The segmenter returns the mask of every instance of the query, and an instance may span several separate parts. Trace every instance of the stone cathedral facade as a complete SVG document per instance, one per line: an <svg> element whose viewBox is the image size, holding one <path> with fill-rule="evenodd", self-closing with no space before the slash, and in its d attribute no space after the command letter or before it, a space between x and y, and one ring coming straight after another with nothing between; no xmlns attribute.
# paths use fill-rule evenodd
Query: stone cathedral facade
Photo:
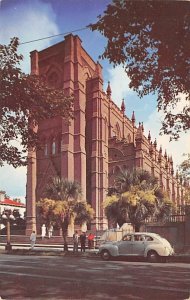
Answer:
<svg viewBox="0 0 190 300"><path fill-rule="evenodd" d="M168 157L167 153L158 148L156 141L151 141L151 135L145 136L143 124L136 124L134 112L130 118L126 116L124 100L120 108L115 104L112 98L111 88L109 83L106 91L103 90L102 68L100 64L95 62L81 45L79 36L67 35L63 41L39 52L35 51L31 52L31 74L44 75L51 86L64 89L66 95L74 94L74 118L69 125L60 117L44 120L38 128L44 148L36 152L29 152L29 161L27 173L27 234L36 228L36 201L42 197L46 186L52 176L58 176L78 181L81 185L84 199L90 203L95 211L94 226L98 229L106 228L106 221L104 217L103 204L109 186L113 185L115 174L121 169L138 167L150 172L156 176L162 188L167 191L171 199L178 205L183 204L183 197L184 189L178 177L174 175L172 156Z"/></svg>

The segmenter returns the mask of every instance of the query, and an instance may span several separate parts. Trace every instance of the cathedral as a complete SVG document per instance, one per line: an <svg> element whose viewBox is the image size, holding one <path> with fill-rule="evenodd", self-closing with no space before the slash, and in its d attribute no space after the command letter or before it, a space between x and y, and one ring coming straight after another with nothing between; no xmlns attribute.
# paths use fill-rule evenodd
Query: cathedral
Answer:
<svg viewBox="0 0 190 300"><path fill-rule="evenodd" d="M102 68L100 64L95 62L85 50L79 37L70 34L61 42L39 52L35 50L31 53L31 74L42 75L47 79L47 83L51 86L64 89L66 95L74 94L74 117L68 125L61 116L45 120L39 124L38 131L43 144L42 149L35 152L29 150L29 162L27 172L27 199L26 203L27 217L27 225L26 234L30 234L32 230L36 230L36 203L43 195L45 188L51 177L58 176L62 178L67 178L72 181L77 181L81 184L84 200L91 204L95 212L93 226L97 229L105 229L107 225L103 209L103 201L106 197L108 187L113 185L115 175L122 169L141 168L156 176L160 185L168 194L170 198L177 205L183 205L184 188L176 173L174 177L173 161L161 147L157 149L157 142L151 140L151 135L145 136L142 122L136 125L135 113L127 117L125 111L124 100L119 108L112 99L112 92L109 82L106 91L103 90Z"/></svg>

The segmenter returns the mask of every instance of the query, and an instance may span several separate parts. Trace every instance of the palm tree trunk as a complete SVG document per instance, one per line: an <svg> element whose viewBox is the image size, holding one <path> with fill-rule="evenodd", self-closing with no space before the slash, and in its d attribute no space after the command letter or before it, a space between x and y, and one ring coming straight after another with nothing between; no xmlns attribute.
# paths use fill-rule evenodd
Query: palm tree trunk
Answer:
<svg viewBox="0 0 190 300"><path fill-rule="evenodd" d="M64 251L67 252L68 251L68 247L67 238L67 231L66 233L64 232L63 233L64 248Z"/></svg>
<svg viewBox="0 0 190 300"><path fill-rule="evenodd" d="M67 234L68 236L68 223L69 225L68 221L68 217L65 217L64 221L63 222L61 228L62 226L62 232L64 244L64 251L68 251Z"/></svg>

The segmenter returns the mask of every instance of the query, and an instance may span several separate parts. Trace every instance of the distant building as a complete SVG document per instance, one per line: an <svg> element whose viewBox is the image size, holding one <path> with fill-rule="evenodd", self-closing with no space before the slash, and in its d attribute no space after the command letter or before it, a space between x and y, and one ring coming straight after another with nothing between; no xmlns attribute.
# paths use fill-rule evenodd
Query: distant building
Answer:
<svg viewBox="0 0 190 300"><path fill-rule="evenodd" d="M111 87L109 83L106 91L103 90L102 68L100 64L95 62L82 46L79 36L67 35L65 40L44 50L31 52L31 73L43 76L49 85L58 88L63 88L66 95L74 94L74 118L68 125L61 116L45 120L39 124L38 130L44 147L36 152L30 151L27 175L27 234L36 229L36 201L43 197L46 186L49 182L51 177L56 176L78 181L81 185L84 199L90 203L95 211L95 218L93 224L97 229L104 229L107 225L102 203L106 197L108 187L113 185L115 175L122 169L140 168L148 171L157 178L162 189L167 192L170 198L178 206L184 204L183 194L184 187L178 176L174 175L173 161L171 156L158 147L156 140L152 141L150 131L147 138L144 134L143 123L136 124L134 111L130 118L125 115L127 110L123 99L121 107L117 106L112 98Z"/></svg>
<svg viewBox="0 0 190 300"><path fill-rule="evenodd" d="M0 213L1 215L4 211L5 210L11 210L11 211L15 210L19 211L20 214L22 218L24 217L26 209L26 205L19 200L21 199L13 199L7 198L5 197L5 193L4 191L0 191Z"/></svg>

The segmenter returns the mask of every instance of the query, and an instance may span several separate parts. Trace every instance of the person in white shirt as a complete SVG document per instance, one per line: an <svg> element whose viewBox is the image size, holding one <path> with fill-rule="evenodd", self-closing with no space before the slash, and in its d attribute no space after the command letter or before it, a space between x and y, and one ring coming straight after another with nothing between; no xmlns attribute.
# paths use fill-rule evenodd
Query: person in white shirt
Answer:
<svg viewBox="0 0 190 300"><path fill-rule="evenodd" d="M78 248L79 236L77 230L73 235L73 252L78 252Z"/></svg>
<svg viewBox="0 0 190 300"><path fill-rule="evenodd" d="M35 231L33 231L30 236L31 248L32 249L33 249L36 241L36 235Z"/></svg>
<svg viewBox="0 0 190 300"><path fill-rule="evenodd" d="M43 240L46 235L46 227L44 223L41 228L41 236Z"/></svg>
<svg viewBox="0 0 190 300"><path fill-rule="evenodd" d="M52 224L51 224L48 229L48 237L51 238L53 233L53 228Z"/></svg>

